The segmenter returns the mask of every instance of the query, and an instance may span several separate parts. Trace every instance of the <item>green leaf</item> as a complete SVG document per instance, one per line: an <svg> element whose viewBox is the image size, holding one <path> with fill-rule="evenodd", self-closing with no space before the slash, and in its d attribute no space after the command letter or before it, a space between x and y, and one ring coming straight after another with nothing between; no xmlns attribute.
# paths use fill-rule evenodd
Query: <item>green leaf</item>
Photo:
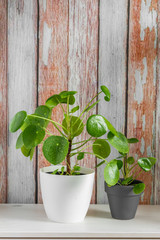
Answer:
<svg viewBox="0 0 160 240"><path fill-rule="evenodd" d="M61 97L57 94L55 94L53 95L47 99L45 105L51 108L53 108L57 106L61 101Z"/></svg>
<svg viewBox="0 0 160 240"><path fill-rule="evenodd" d="M131 176L125 179L120 183L123 185L128 185L129 182L133 180L133 176Z"/></svg>
<svg viewBox="0 0 160 240"><path fill-rule="evenodd" d="M124 163L120 160L115 159L115 160L117 163L117 164L119 170L122 168L123 164Z"/></svg>
<svg viewBox="0 0 160 240"><path fill-rule="evenodd" d="M93 152L94 154L99 156L100 159L100 157L103 158L107 158L110 154L111 151L110 146L105 140L101 139L96 139L93 144L92 146Z"/></svg>
<svg viewBox="0 0 160 240"><path fill-rule="evenodd" d="M31 149L30 154L30 160L32 160L34 153L35 147Z"/></svg>
<svg viewBox="0 0 160 240"><path fill-rule="evenodd" d="M11 121L10 125L9 126L9 131L11 132L15 132L22 126L27 115L28 114L24 111L19 111L21 112L16 113L12 120Z"/></svg>
<svg viewBox="0 0 160 240"><path fill-rule="evenodd" d="M92 115L88 118L86 126L87 130L87 131L91 136L96 137L100 137L106 133L108 129L107 126L107 125L103 117L104 116L98 115Z"/></svg>
<svg viewBox="0 0 160 240"><path fill-rule="evenodd" d="M140 158L138 161L139 166L145 171L147 172L151 170L152 166L152 165L149 159L147 158Z"/></svg>
<svg viewBox="0 0 160 240"><path fill-rule="evenodd" d="M58 171L58 169L54 170L51 174L55 175Z"/></svg>
<svg viewBox="0 0 160 240"><path fill-rule="evenodd" d="M31 156L30 155L31 149L27 149L24 145L21 147L21 151L25 157Z"/></svg>
<svg viewBox="0 0 160 240"><path fill-rule="evenodd" d="M84 152L80 152L77 156L77 160L80 160L84 158Z"/></svg>
<svg viewBox="0 0 160 240"><path fill-rule="evenodd" d="M147 157L150 161L152 165L152 166L156 163L157 159L153 157Z"/></svg>
<svg viewBox="0 0 160 240"><path fill-rule="evenodd" d="M103 117L107 125L109 131L113 133L114 135L118 137L118 134L116 130L113 126L107 119Z"/></svg>
<svg viewBox="0 0 160 240"><path fill-rule="evenodd" d="M127 139L122 133L118 132L117 131L118 137L113 134L112 132L109 132L107 138L108 136L108 140L110 144L120 152L127 153L129 152L129 147Z"/></svg>
<svg viewBox="0 0 160 240"><path fill-rule="evenodd" d="M104 97L105 101L110 101L110 93L109 89L105 86L103 86L105 85L101 86L101 89L106 96Z"/></svg>
<svg viewBox="0 0 160 240"><path fill-rule="evenodd" d="M76 91L63 91L59 94L61 98L67 98L67 96L71 96L76 94L78 92Z"/></svg>
<svg viewBox="0 0 160 240"><path fill-rule="evenodd" d="M104 178L107 184L111 186L115 185L118 182L119 178L119 170L117 164L118 163L114 160L111 160L106 166L104 169Z"/></svg>
<svg viewBox="0 0 160 240"><path fill-rule="evenodd" d="M74 113L79 110L79 106L74 107L73 110L72 108L70 113Z"/></svg>
<svg viewBox="0 0 160 240"><path fill-rule="evenodd" d="M41 127L34 125L29 125L24 131L22 137L23 135L23 141L26 148L32 148L36 146L41 143L41 142L43 139L45 135L45 131Z"/></svg>
<svg viewBox="0 0 160 240"><path fill-rule="evenodd" d="M80 135L82 132L84 128L84 125L81 119L75 116L69 116L70 126L71 139L72 138L73 138ZM63 130L68 136L68 131L66 131L67 127L67 123L66 118L64 118L62 124L63 128L64 126Z"/></svg>
<svg viewBox="0 0 160 240"><path fill-rule="evenodd" d="M130 144L139 142L140 141L136 138L131 138L126 140L128 140L128 144L129 142Z"/></svg>
<svg viewBox="0 0 160 240"><path fill-rule="evenodd" d="M68 152L68 150L69 144L67 139L61 136L49 136L44 142L42 150L45 157L50 163L56 165L62 162L65 158Z"/></svg>
<svg viewBox="0 0 160 240"><path fill-rule="evenodd" d="M145 184L143 183L137 183L139 184L135 184L133 188L133 192L136 194L138 194L142 193L145 189Z"/></svg>
<svg viewBox="0 0 160 240"><path fill-rule="evenodd" d="M91 109L101 101L99 100L97 101L91 105L87 108L86 108L85 112L91 111L89 110Z"/></svg>
<svg viewBox="0 0 160 240"><path fill-rule="evenodd" d="M50 119L51 118L51 114L52 112L50 108L44 105L40 105L42 106L37 107L34 114L38 116L45 117L45 118L49 118ZM41 119L42 120L40 125L46 127L47 127L47 126L49 122L49 121Z"/></svg>
<svg viewBox="0 0 160 240"><path fill-rule="evenodd" d="M131 165L135 162L134 156L133 158L132 156L127 158L127 163Z"/></svg>
<svg viewBox="0 0 160 240"><path fill-rule="evenodd" d="M81 166L75 165L73 168L74 171L80 171L81 168L79 167Z"/></svg>
<svg viewBox="0 0 160 240"><path fill-rule="evenodd" d="M65 168L63 165L61 168L61 175L63 175Z"/></svg>
<svg viewBox="0 0 160 240"><path fill-rule="evenodd" d="M16 142L16 149L22 148L21 147L24 145L23 141L23 137L22 136L23 132L21 132Z"/></svg>
<svg viewBox="0 0 160 240"><path fill-rule="evenodd" d="M105 163L105 160L102 161L98 164L95 166L97 168Z"/></svg>

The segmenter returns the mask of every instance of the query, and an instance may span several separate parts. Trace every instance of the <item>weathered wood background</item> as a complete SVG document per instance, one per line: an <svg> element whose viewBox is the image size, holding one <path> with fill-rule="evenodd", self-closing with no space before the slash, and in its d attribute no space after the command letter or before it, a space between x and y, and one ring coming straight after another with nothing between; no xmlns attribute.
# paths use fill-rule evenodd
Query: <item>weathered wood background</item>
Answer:
<svg viewBox="0 0 160 240"><path fill-rule="evenodd" d="M107 104L103 99L92 113L99 113L105 115L119 131L123 132L129 137L136 137L141 141L130 149L137 158L145 155L160 157L160 68L160 11L160 1L156 0L26 0L0 0L0 202L19 203L34 203L41 202L41 195L39 185L39 168L47 164L39 147L32 162L22 156L21 152L15 149L16 135L8 133L8 124L15 113L23 109L31 113L38 104L44 104L46 99L52 94L65 90L78 90L79 95L78 100L82 109L89 99L96 94L100 86L104 84L108 86L112 94L111 102ZM150 173L141 176L147 186L145 193L140 201L144 204L160 204L160 160L158 160L155 169ZM96 173L92 203L106 203L107 199L104 189L103 166ZM94 157L88 157L83 162L84 166L94 167L97 161ZM55 120L62 120L62 114L59 107L53 114ZM85 132L81 139L87 137ZM112 156L116 155L114 150Z"/></svg>

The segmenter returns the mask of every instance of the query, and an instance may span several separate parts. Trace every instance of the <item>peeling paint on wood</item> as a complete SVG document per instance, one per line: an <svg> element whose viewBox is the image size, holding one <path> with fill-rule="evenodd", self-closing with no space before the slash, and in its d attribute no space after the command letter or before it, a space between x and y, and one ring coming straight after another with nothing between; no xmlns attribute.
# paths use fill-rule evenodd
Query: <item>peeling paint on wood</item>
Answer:
<svg viewBox="0 0 160 240"><path fill-rule="evenodd" d="M128 137L136 137L141 141L136 144L131 146L131 152L138 155L138 157L147 156L148 153L150 157L155 155L155 148L153 144L153 140L155 137L155 116L156 98L156 89L155 85L156 81L156 77L155 70L156 72L157 40L157 1L145 0L137 0L131 1L130 10L129 56L129 73L128 96ZM140 178L144 181L146 185L146 189L145 193L143 197L143 204L148 204L153 203L153 196L154 194L152 184L154 180L154 176L150 172L141 175ZM145 116L145 126L144 123L144 114Z"/></svg>
<svg viewBox="0 0 160 240"><path fill-rule="evenodd" d="M0 121L0 172L0 203L5 203L7 199L7 44L6 46L7 38L7 12L6 7L7 9L7 4L5 0L0 0Z"/></svg>
<svg viewBox="0 0 160 240"><path fill-rule="evenodd" d="M40 21L39 58L39 83L38 90L39 98L38 105L45 104L46 99L52 95L68 89L67 76L67 68L68 46L68 1L58 0L40 0ZM38 166L37 173L39 177L39 169L50 164L44 159L41 147L39 147L38 156ZM55 121L60 122L62 121L62 112L60 106L57 106L53 111L53 115L52 117ZM38 202L40 203L42 202L40 188L40 184L38 184ZM55 134L59 135L56 129L50 123L50 130Z"/></svg>
<svg viewBox="0 0 160 240"><path fill-rule="evenodd" d="M81 111L86 105L97 93L97 77L98 41L98 0L84 1L86 0L69 0L69 61L68 59L69 69L68 88L71 90L77 90L79 95L77 99L77 104L80 104ZM87 167L95 169L96 162L95 157L90 155L86 155L84 160L81 161L80 164ZM85 130L81 136L76 139L80 141L89 138L89 137ZM96 184L94 184L94 188L91 202L94 203L96 202ZM89 113L91 114L96 114L96 108ZM75 159L71 161L74 162Z"/></svg>

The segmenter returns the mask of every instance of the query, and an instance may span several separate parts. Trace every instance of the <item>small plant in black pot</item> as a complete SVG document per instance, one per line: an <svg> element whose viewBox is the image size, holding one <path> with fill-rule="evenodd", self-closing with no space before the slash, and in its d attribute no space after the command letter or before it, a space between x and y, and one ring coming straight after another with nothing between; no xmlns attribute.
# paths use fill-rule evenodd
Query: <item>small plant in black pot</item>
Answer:
<svg viewBox="0 0 160 240"><path fill-rule="evenodd" d="M134 157L129 155L130 144L134 144L140 141L138 139L134 138L127 139L122 133L118 132L114 134L110 132L108 135L108 142L115 148L119 151L119 156L115 159L114 159L107 163L104 169L105 189L107 193L111 212L113 218L125 220L134 218L140 198L141 194L145 191L145 185L142 181L138 180L142 171L146 172L150 171L153 166L156 162L156 158L152 157L144 157L137 160L139 161L135 161Z"/></svg>

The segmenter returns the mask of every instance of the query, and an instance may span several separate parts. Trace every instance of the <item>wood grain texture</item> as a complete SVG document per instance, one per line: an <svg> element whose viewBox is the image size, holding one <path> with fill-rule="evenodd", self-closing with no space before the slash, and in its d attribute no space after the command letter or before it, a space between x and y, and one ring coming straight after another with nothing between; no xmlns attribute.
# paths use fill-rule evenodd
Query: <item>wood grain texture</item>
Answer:
<svg viewBox="0 0 160 240"><path fill-rule="evenodd" d="M7 181L6 183L7 177L7 4L5 0L0 0L0 120L1 118L0 125L0 130L1 128L0 135L0 203L5 203L7 199Z"/></svg>
<svg viewBox="0 0 160 240"><path fill-rule="evenodd" d="M52 95L68 89L67 78L67 74L68 40L68 1L58 0L40 0L39 12L40 18L40 22L39 37L40 35L39 44L39 72L38 101L39 105L45 104L46 99ZM40 168L48 165L48 163L43 156L41 146L38 153L38 177ZM53 111L52 119L61 123L63 115L60 106L57 106ZM39 183L38 185L38 202L42 201L41 197L41 193ZM50 124L49 129L55 134L59 135L56 129Z"/></svg>
<svg viewBox="0 0 160 240"><path fill-rule="evenodd" d="M157 61L157 88L156 105L156 154L157 162L155 168L155 175L154 184L155 188L154 203L156 204L160 204L160 160L159 162L160 156L160 150L159 146L160 142L160 103L159 105L160 101L160 43L159 45L160 37L160 1L158 1L158 21L158 41L157 48L158 46Z"/></svg>
<svg viewBox="0 0 160 240"><path fill-rule="evenodd" d="M155 156L155 121L156 99L156 72L157 50L157 1L133 0L135 1L131 1L130 10L129 55L129 72L128 95L128 137L137 137L140 141L139 143L131 146L131 153L133 153L136 159L143 156ZM139 177L145 182L146 186L146 190L141 200L142 204L147 204L154 203L154 171L148 173L144 173Z"/></svg>
<svg viewBox="0 0 160 240"><path fill-rule="evenodd" d="M127 58L126 54L127 42L127 36L128 6L128 0L100 0L100 10L99 17L100 15L99 44L99 76L98 83L99 87L102 85L106 85L111 92L111 99L109 103L104 101L104 95L100 95L101 101L98 106L98 113L105 116L116 128L119 131L124 132L125 126L125 114L126 84ZM107 197L104 191L104 179L103 172L105 166L98 167L97 182L97 203L107 203ZM117 156L117 151L112 148L112 152L108 159L110 160Z"/></svg>
<svg viewBox="0 0 160 240"><path fill-rule="evenodd" d="M76 100L76 104L80 105L80 110L84 109L87 104L97 93L97 70L98 48L98 0L92 0L88 1L82 0L69 0L69 52L68 63L69 67L68 72L68 89L78 91ZM79 163L82 165L90 168L94 168L96 164L96 158L90 155L86 155L84 159ZM85 128L84 132L74 141L79 141L90 138L87 133ZM92 203L96 203L96 181L94 187L92 198ZM89 113L92 114L96 114L96 108ZM86 117L83 122L86 123ZM74 158L71 163L75 162Z"/></svg>
<svg viewBox="0 0 160 240"><path fill-rule="evenodd" d="M9 123L16 112L24 109L29 113L33 112L36 105L36 98L37 94L36 87L36 62L37 54L36 56L37 34L37 6L36 1L31 0L25 1L21 0L17 0L13 1L9 0L8 3L8 117ZM17 203L35 203L35 176L34 159L32 162L24 157L23 156L20 150L16 150L15 147L16 139L19 133L14 134L9 133L8 138L8 202Z"/></svg>

